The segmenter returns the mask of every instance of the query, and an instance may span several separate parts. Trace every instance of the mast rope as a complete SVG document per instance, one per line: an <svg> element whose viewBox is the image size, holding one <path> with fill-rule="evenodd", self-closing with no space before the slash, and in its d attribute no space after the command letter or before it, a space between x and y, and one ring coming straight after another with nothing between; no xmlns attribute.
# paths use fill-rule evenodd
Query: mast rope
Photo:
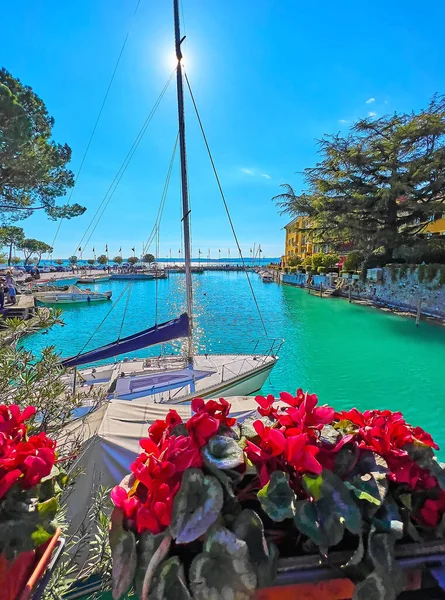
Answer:
<svg viewBox="0 0 445 600"><path fill-rule="evenodd" d="M130 284L130 286L128 292L126 301L123 314L119 332L117 340L120 341L121 336L126 316L133 286L133 282L131 279Z"/></svg>
<svg viewBox="0 0 445 600"><path fill-rule="evenodd" d="M102 326L116 306L118 305L124 294L129 288L131 281L124 288L116 301L99 324L95 329L87 341L79 351L76 356L78 356L82 354L93 338Z"/></svg>
<svg viewBox="0 0 445 600"><path fill-rule="evenodd" d="M197 106L187 74L184 69L184 75L200 128L208 154L215 177L223 203L234 238L248 283L250 288L263 329L267 338L269 338L268 332L253 288L249 274L247 270L245 262L235 229L224 193L208 142Z"/></svg>
<svg viewBox="0 0 445 600"><path fill-rule="evenodd" d="M81 247L84 240L95 219L98 218L83 246L87 246L99 223L124 174L130 163L145 133L171 82L175 72L174 70L163 88L143 125L140 130L108 189L97 209L80 241L77 245L74 254L76 254L79 247Z"/></svg>
<svg viewBox="0 0 445 600"><path fill-rule="evenodd" d="M74 186L71 189L68 199L68 204L70 204L74 191L76 185L79 179L81 173L88 153L105 106L107 100L120 62L130 34L141 0L138 0L125 38L122 45L104 97L91 133L79 167L75 176ZM51 247L53 248L59 233L63 219L61 216Z"/></svg>

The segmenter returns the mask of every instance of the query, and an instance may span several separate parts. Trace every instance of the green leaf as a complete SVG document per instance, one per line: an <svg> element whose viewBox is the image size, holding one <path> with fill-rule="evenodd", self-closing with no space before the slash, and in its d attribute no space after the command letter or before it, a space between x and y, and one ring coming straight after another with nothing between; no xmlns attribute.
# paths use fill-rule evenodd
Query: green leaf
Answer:
<svg viewBox="0 0 445 600"><path fill-rule="evenodd" d="M342 540L344 533L344 525L329 508L329 503L323 500L316 502L307 500L297 502L296 513L294 519L297 529L302 533L310 538L312 542L316 544L325 555L329 547L337 545Z"/></svg>
<svg viewBox="0 0 445 600"><path fill-rule="evenodd" d="M323 478L321 474L317 476L314 476L305 474L302 478L303 487L309 496L316 500L320 499L321 495L321 491L323 482Z"/></svg>
<svg viewBox="0 0 445 600"><path fill-rule="evenodd" d="M189 433L185 423L180 423L177 425L171 430L170 435L177 436L183 436L188 437Z"/></svg>
<svg viewBox="0 0 445 600"><path fill-rule="evenodd" d="M360 511L350 492L342 480L338 478L335 474L328 470L324 470L322 473L323 482L320 490L321 498L326 501L325 507L330 509L344 524L349 531L357 535L361 534L362 526L362 521Z"/></svg>
<svg viewBox="0 0 445 600"><path fill-rule="evenodd" d="M142 585L142 592L139 600L148 600L148 596L152 586L152 581L155 573L159 566L166 557L169 551L172 539L170 535L165 533L159 545L149 561L144 577Z"/></svg>
<svg viewBox="0 0 445 600"><path fill-rule="evenodd" d="M335 455L334 462L333 471L338 477L343 477L349 474L355 466L357 462L358 453L356 447L351 444L345 444Z"/></svg>
<svg viewBox="0 0 445 600"><path fill-rule="evenodd" d="M31 535L31 539L34 547L38 547L48 541L54 535L55 531L55 527L48 527L46 530L40 523L36 528Z"/></svg>
<svg viewBox="0 0 445 600"><path fill-rule="evenodd" d="M257 579L254 568L249 559L249 554L246 542L238 539L235 534L224 528L215 526L209 531L204 544L202 553L195 557L191 565L189 575L190 587L194 600L225 600L229 598L236 600L249 600L254 594L257 584Z"/></svg>
<svg viewBox="0 0 445 600"><path fill-rule="evenodd" d="M385 598L395 599L402 590L404 583L404 578L403 571L396 562L394 552L395 536L391 534L377 533L371 527L368 544L368 553L376 572L385 586L386 594Z"/></svg>
<svg viewBox="0 0 445 600"><path fill-rule="evenodd" d="M201 470L192 468L185 471L180 488L174 499L170 531L178 544L182 544L192 542L204 534L219 517L223 504L223 490L218 480L212 476L205 476Z"/></svg>
<svg viewBox="0 0 445 600"><path fill-rule="evenodd" d="M113 583L112 595L114 600L120 600L127 592L130 588L135 574L137 562L136 541L134 534L130 531L123 529L123 513L118 509L114 509L111 517L110 540L110 545L112 556L112 585Z"/></svg>
<svg viewBox="0 0 445 600"><path fill-rule="evenodd" d="M391 494L388 494L384 503L374 516L372 522L378 532L389 533L393 534L396 538L400 539L403 535L403 523L398 506Z"/></svg>
<svg viewBox="0 0 445 600"><path fill-rule="evenodd" d="M149 532L146 532L138 536L137 549L137 565L134 579L136 592L139 598L142 598L142 592L143 584L146 572L152 558L165 536L164 533L154 535Z"/></svg>
<svg viewBox="0 0 445 600"><path fill-rule="evenodd" d="M152 590L148 596L148 600L192 600L192 596L189 593L185 579L183 566L179 558L175 556L170 558L161 565L156 574L153 581Z"/></svg>
<svg viewBox="0 0 445 600"><path fill-rule="evenodd" d="M37 508L39 515L40 520L52 520L55 516L59 507L59 504L56 498L54 497L46 501L37 504Z"/></svg>
<svg viewBox="0 0 445 600"><path fill-rule="evenodd" d="M244 454L242 449L232 437L217 435L210 439L207 445L203 448L202 453L205 464L224 470L229 469L233 469L244 463Z"/></svg>
<svg viewBox="0 0 445 600"><path fill-rule="evenodd" d="M269 587L275 579L276 573L276 557L278 553L273 545L268 546L265 538L263 522L259 516L255 511L248 509L244 509L236 518L233 527L233 533L240 539L246 542L248 547L250 560L255 567L258 583L258 587Z"/></svg>
<svg viewBox="0 0 445 600"><path fill-rule="evenodd" d="M288 518L292 518L295 514L296 506L296 495L290 487L288 481L288 476L284 473L280 471L276 471L271 474L270 481L259 491L257 495L263 509L270 518L276 522L280 522Z"/></svg>
<svg viewBox="0 0 445 600"><path fill-rule="evenodd" d="M365 451L362 455L360 460L357 464L349 481L344 483L355 495L359 499L373 505L366 508L366 516L370 517L384 502L389 486L387 475L389 471L386 461L378 455L369 451Z"/></svg>

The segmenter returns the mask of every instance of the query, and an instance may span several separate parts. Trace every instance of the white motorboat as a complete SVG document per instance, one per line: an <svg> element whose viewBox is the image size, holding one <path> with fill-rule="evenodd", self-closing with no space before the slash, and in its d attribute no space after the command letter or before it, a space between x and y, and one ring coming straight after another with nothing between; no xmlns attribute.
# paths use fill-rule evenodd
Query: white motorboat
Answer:
<svg viewBox="0 0 445 600"><path fill-rule="evenodd" d="M91 386L99 385L105 388L109 399L124 400L144 399L153 403L185 403L197 396L208 398L220 395L230 395L246 396L259 390L265 382L277 360L273 341L267 354L235 354L215 355L209 354L195 355L193 344L193 301L192 272L203 272L203 267L192 267L191 258L190 222L184 106L184 88L181 44L183 40L180 33L179 0L173 0L177 65L176 71L181 179L182 217L187 311L179 317L163 323L157 323L152 327L87 352L81 351L77 355L61 361L66 368L75 367L74 373L68 376L72 385ZM156 358L127 360L83 369L77 372L77 368L131 353L157 344L161 344L180 338L187 338L185 356L160 356ZM112 274L111 279L144 279L153 278L153 274L135 273ZM159 233L159 222L153 229Z"/></svg>
<svg viewBox="0 0 445 600"><path fill-rule="evenodd" d="M109 281L110 280L110 276L108 275L104 275L106 276L84 276L80 277L77 281L77 284L95 284Z"/></svg>
<svg viewBox="0 0 445 600"><path fill-rule="evenodd" d="M48 291L35 293L34 296L38 303L45 304L71 304L88 303L109 300L112 295L112 291L101 292L97 292L87 289L83 290L74 285L70 285L66 291Z"/></svg>

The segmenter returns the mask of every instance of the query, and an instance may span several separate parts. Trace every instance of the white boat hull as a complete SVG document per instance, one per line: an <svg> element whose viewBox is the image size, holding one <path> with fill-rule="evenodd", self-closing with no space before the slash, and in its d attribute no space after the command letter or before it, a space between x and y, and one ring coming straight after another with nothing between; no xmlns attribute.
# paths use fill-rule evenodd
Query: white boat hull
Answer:
<svg viewBox="0 0 445 600"><path fill-rule="evenodd" d="M38 303L45 304L55 304L59 305L89 303L93 302L106 301L111 298L111 292L97 293L67 294L62 292L58 294L36 294L35 297Z"/></svg>
<svg viewBox="0 0 445 600"><path fill-rule="evenodd" d="M212 398L220 396L248 396L261 389L275 364L278 358L272 356L254 355L198 355L193 357L193 366L188 366L181 357L167 357L129 360L79 371L82 386L101 385L108 389L108 399L131 400L143 399L150 403L168 403L177 404L190 402L194 397Z"/></svg>

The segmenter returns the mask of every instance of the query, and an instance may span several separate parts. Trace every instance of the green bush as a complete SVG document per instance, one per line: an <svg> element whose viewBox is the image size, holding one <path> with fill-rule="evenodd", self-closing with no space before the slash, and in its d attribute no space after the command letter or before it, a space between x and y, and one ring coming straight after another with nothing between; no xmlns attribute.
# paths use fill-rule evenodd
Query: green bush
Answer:
<svg viewBox="0 0 445 600"><path fill-rule="evenodd" d="M402 264L399 270L399 278L401 279L405 276L408 271L409 266L405 263L406 264Z"/></svg>
<svg viewBox="0 0 445 600"><path fill-rule="evenodd" d="M419 283L422 283L424 281L426 272L426 266L422 264L423 265L419 265L417 273L418 273L418 279Z"/></svg>
<svg viewBox="0 0 445 600"><path fill-rule="evenodd" d="M397 280L398 271L398 267L397 264L392 264L388 265L389 272L391 277L391 281L394 282Z"/></svg>
<svg viewBox="0 0 445 600"><path fill-rule="evenodd" d="M319 252L312 255L312 267L316 268L315 269L321 266L323 266L324 257L325 255L321 252Z"/></svg>
<svg viewBox="0 0 445 600"><path fill-rule="evenodd" d="M321 274L325 274L327 272L327 268L323 266L318 268L318 273Z"/></svg>
<svg viewBox="0 0 445 600"><path fill-rule="evenodd" d="M297 267L295 266L291 266L289 270L290 272L290 274L295 274L297 271Z"/></svg>
<svg viewBox="0 0 445 600"><path fill-rule="evenodd" d="M339 255L331 253L329 253L323 255L323 259L322 266L326 268L327 269L335 268L340 259Z"/></svg>
<svg viewBox="0 0 445 600"><path fill-rule="evenodd" d="M288 263L290 267L298 267L302 262L301 256L295 255L293 256L292 256L288 259Z"/></svg>
<svg viewBox="0 0 445 600"><path fill-rule="evenodd" d="M433 281L437 274L438 269L439 265L435 264L430 264L426 265L425 277L428 282L429 282Z"/></svg>
<svg viewBox="0 0 445 600"><path fill-rule="evenodd" d="M344 269L348 271L351 270L355 271L359 268L363 261L364 257L362 253L358 251L353 251L348 254L343 265Z"/></svg>

